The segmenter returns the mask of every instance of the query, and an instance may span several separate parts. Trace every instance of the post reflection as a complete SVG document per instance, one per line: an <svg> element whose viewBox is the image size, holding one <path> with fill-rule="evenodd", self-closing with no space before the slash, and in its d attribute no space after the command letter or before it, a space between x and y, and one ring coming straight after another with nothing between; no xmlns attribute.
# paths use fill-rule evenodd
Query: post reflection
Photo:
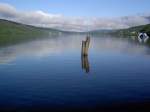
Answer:
<svg viewBox="0 0 150 112"><path fill-rule="evenodd" d="M84 69L86 73L89 73L90 71L90 66L88 58L88 55L81 55L82 67L83 71Z"/></svg>

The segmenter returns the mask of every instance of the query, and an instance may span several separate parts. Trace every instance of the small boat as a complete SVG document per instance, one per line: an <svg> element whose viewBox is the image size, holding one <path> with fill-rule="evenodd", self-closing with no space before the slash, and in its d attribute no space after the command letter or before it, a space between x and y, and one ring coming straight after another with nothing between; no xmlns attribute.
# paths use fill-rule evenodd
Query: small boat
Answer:
<svg viewBox="0 0 150 112"><path fill-rule="evenodd" d="M139 33L138 38L138 39L140 43L144 43L148 41L147 40L149 39L149 36L145 33Z"/></svg>

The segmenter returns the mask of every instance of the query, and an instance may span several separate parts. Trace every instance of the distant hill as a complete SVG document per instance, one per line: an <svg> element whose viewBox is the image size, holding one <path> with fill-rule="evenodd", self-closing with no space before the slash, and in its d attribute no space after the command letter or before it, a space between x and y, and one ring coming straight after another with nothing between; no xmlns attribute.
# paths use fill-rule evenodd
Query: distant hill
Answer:
<svg viewBox="0 0 150 112"><path fill-rule="evenodd" d="M30 25L26 25L24 24L18 23L11 21L0 19L0 32L1 36L3 33L4 35L7 34L21 34L19 35L26 34L30 34L34 35L35 34L44 34L50 32L56 33L60 32L59 30L48 28L35 27Z"/></svg>
<svg viewBox="0 0 150 112"><path fill-rule="evenodd" d="M116 35L114 34L118 35L131 36L137 36L139 32L143 32L148 34L150 37L150 24L146 24L148 25L144 25L133 27L126 29L122 29L114 31L111 33L113 34Z"/></svg>
<svg viewBox="0 0 150 112"><path fill-rule="evenodd" d="M90 33L92 35L106 35L111 34L117 31L115 30L108 30L102 29L104 30L95 30L87 32Z"/></svg>
<svg viewBox="0 0 150 112"><path fill-rule="evenodd" d="M148 25L143 25L129 28L125 29L113 30L99 30L91 31L88 33L95 35L105 35L120 36L137 36L139 32L144 32L148 34L150 37L150 24L146 24Z"/></svg>
<svg viewBox="0 0 150 112"><path fill-rule="evenodd" d="M14 44L19 42L26 41L33 39L40 38L49 37L53 37L58 36L58 35L63 33L64 34L71 34L75 33L80 34L86 34L99 35L103 35L120 36L130 36L132 35L137 36L139 32L146 32L150 37L150 24L146 25L144 25L133 27L127 29L113 30L98 30L87 32L81 32L83 33L76 32L62 31L55 29L50 28L46 28L36 27L19 23L14 22L6 20L0 19L0 47L2 44L2 46L6 44Z"/></svg>
<svg viewBox="0 0 150 112"><path fill-rule="evenodd" d="M61 31L53 29L47 28L33 27L35 26L26 25L19 23L14 22L6 20L0 19L0 45L11 43L16 43L20 41L22 41L38 38L50 36L54 36L60 33Z"/></svg>

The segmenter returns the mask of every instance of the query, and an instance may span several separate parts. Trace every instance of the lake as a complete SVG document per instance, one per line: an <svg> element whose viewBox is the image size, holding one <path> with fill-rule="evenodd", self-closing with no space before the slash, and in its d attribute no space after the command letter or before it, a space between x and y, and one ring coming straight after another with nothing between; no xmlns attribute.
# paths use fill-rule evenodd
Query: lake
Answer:
<svg viewBox="0 0 150 112"><path fill-rule="evenodd" d="M117 38L109 36L92 36L89 51L89 55L84 57L81 56L81 44L82 40L85 40L86 35L72 34L74 35L61 35L57 37L53 37L33 40L31 41L19 43L14 45L4 46L0 46L0 110L7 111L31 111L46 110L63 111L84 110L88 111L120 109L125 109L135 107L148 108L145 106L150 104L150 49L147 45L141 44L131 39L127 38ZM83 64L86 63L86 66Z"/></svg>

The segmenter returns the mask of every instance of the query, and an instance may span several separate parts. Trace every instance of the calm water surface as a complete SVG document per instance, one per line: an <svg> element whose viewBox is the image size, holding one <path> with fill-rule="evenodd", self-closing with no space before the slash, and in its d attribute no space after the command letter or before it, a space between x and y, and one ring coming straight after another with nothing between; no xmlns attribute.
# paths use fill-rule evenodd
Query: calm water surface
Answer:
<svg viewBox="0 0 150 112"><path fill-rule="evenodd" d="M55 107L59 108L68 107L77 108L84 107L93 108L97 106L103 106L108 105L115 104L150 101L150 48L145 45L142 45L132 40L119 38L105 37L92 37L91 40L89 52L89 57L81 57L81 41L85 39L85 35L69 35L67 36L63 36L38 40L33 41L9 46L1 47L0 50L0 108L6 108L15 109L27 107L50 107L48 108ZM83 64L86 63L86 66Z"/></svg>

